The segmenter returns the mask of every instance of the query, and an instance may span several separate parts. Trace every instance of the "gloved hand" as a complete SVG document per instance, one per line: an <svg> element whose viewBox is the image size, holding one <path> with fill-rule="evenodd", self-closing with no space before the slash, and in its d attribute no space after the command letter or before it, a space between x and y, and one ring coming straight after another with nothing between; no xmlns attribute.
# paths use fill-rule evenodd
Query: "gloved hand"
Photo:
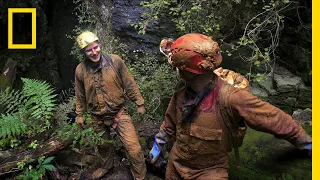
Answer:
<svg viewBox="0 0 320 180"><path fill-rule="evenodd" d="M306 151L307 151L309 157L313 156L312 155L312 143L310 143L306 145L301 148L302 149Z"/></svg>
<svg viewBox="0 0 320 180"><path fill-rule="evenodd" d="M150 163L154 164L156 162L160 155L161 151L161 150L157 143L154 141L153 146L150 152L149 153L149 157Z"/></svg>
<svg viewBox="0 0 320 180"><path fill-rule="evenodd" d="M308 141L310 142L303 143L298 145L297 147L301 152L302 154L307 156L310 157L312 156L312 142ZM311 140L311 137L310 138Z"/></svg>
<svg viewBox="0 0 320 180"><path fill-rule="evenodd" d="M140 106L138 106L137 111L138 114L141 115L145 114L146 110L144 106L142 105Z"/></svg>
<svg viewBox="0 0 320 180"><path fill-rule="evenodd" d="M85 127L84 120L83 116L77 116L76 119L76 121L80 128L84 129Z"/></svg>
<svg viewBox="0 0 320 180"><path fill-rule="evenodd" d="M167 164L167 160L166 159L161 156L163 155L159 155L159 156L156 161L155 160L154 166L159 169L165 168L165 167Z"/></svg>
<svg viewBox="0 0 320 180"><path fill-rule="evenodd" d="M165 168L165 167L167 164L167 160L163 158L163 156L161 154L161 150L157 143L155 142L154 141L153 147L149 153L149 156L147 162L148 160L151 164L155 165L153 166L159 169Z"/></svg>

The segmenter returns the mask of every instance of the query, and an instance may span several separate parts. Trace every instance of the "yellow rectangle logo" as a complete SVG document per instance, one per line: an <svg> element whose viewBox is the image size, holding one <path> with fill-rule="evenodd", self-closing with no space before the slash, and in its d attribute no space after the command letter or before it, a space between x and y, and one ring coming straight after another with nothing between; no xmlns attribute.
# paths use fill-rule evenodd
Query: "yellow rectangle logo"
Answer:
<svg viewBox="0 0 320 180"><path fill-rule="evenodd" d="M36 8L8 8L8 49L36 49ZM13 44L13 13L31 13L32 19L32 43L30 44Z"/></svg>

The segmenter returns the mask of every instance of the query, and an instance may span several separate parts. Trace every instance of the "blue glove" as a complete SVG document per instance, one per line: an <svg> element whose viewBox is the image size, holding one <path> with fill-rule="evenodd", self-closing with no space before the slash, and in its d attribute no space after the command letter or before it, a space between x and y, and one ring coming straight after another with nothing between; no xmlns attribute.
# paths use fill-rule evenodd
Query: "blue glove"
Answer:
<svg viewBox="0 0 320 180"><path fill-rule="evenodd" d="M151 160L150 162L153 164L156 162L160 155L161 151L161 150L156 142L157 141L154 141L153 146L150 152L149 151L149 155Z"/></svg>
<svg viewBox="0 0 320 180"><path fill-rule="evenodd" d="M298 148L304 151L307 151L309 157L313 156L312 155L312 143L308 143L308 144L301 146Z"/></svg>
<svg viewBox="0 0 320 180"><path fill-rule="evenodd" d="M307 144L309 145L303 146L303 149L312 150L312 143Z"/></svg>
<svg viewBox="0 0 320 180"><path fill-rule="evenodd" d="M307 145L306 144L305 149L307 149L308 150L308 154L310 158L312 155L312 143L311 143Z"/></svg>

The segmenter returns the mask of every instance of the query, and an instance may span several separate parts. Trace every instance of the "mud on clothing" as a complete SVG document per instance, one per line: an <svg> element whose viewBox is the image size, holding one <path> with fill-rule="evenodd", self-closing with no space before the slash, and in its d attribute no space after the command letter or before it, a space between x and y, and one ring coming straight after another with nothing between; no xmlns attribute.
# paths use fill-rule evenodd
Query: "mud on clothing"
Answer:
<svg viewBox="0 0 320 180"><path fill-rule="evenodd" d="M104 118L109 120L113 118L124 105L125 99L125 95L132 101L139 105L143 105L144 101L140 93L138 86L129 72L126 66L120 57L114 54L110 55L102 55L100 62L97 67L90 66L89 62L87 60L79 64L76 69L75 78L76 109L76 115L82 115L87 109L93 114L100 117L105 116Z"/></svg>
<svg viewBox="0 0 320 180"><path fill-rule="evenodd" d="M266 102L260 100L245 89L236 88L216 76L212 91L198 104L188 122L182 121L182 111L183 103L189 100L185 98L186 88L177 87L182 91L174 93L166 112L164 121L160 128L160 132L155 136L163 136L164 134L171 136L175 136L176 140L171 150L168 164L166 174L167 179L204 179L212 177L208 179L227 179L228 175L229 161L227 152L230 150L230 133L227 126L222 119L222 111L227 110L224 108L231 108L232 114L230 122L234 122L240 127L246 124L256 130L273 134L275 137L287 140L297 147L302 146L306 143L310 143L311 139L297 122L290 116L278 108ZM161 137L165 140L169 137Z"/></svg>
<svg viewBox="0 0 320 180"><path fill-rule="evenodd" d="M108 133L110 132L110 127L113 123L116 115L119 120L114 128L128 153L129 158L131 165L131 170L135 179L144 179L146 172L146 168L143 153L137 137L135 129L130 116L123 111L126 96L139 106L144 104L144 101L140 93L138 86L122 60L119 56L114 54L110 55L102 55L99 64L95 66L90 65L90 61L85 61L79 64L76 69L75 80L76 110L76 114L81 115L88 110L92 113L92 126L96 132L103 132L105 133L104 137L108 137ZM110 154L103 157L103 168L110 169L113 164L113 156L111 154L113 150L109 149Z"/></svg>

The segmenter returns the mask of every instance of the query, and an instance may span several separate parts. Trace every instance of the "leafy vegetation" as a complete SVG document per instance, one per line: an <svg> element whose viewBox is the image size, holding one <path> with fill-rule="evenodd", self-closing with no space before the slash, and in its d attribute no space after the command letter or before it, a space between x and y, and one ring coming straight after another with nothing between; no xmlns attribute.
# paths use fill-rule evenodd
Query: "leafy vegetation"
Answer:
<svg viewBox="0 0 320 180"><path fill-rule="evenodd" d="M59 119L56 129L57 134L64 140L70 139L74 138L73 145L78 144L86 146L92 146L104 143L101 133L95 133L91 127L84 130L80 130L76 123L71 121L67 114L72 112L75 105L74 95L70 94L65 94L66 100L61 102L58 106L56 103L56 94L54 94L54 90L47 82L39 80L24 78L22 78L23 83L23 87L22 91L8 89L0 92L0 100L4 103L1 103L3 110L0 116L0 138L3 138L0 142L0 148L5 149L10 147L15 148L21 144L21 138L27 136L31 139L35 134L46 131L52 127L52 117L54 116ZM32 148L37 148L37 140L35 140L27 147ZM90 123L90 117L86 116L86 122Z"/></svg>
<svg viewBox="0 0 320 180"><path fill-rule="evenodd" d="M8 87L3 91L0 92L0 114L8 114L16 112L19 109L17 109L20 104L24 104L25 103L25 99L22 92L17 90L12 89Z"/></svg>
<svg viewBox="0 0 320 180"><path fill-rule="evenodd" d="M264 1L252 0L248 1L234 0L229 1L227 0L200 1L194 0L174 0L170 1L154 0L149 1L142 1L141 5L149 10L141 14L142 21L131 23L132 26L137 29L140 34L145 34L153 24L160 22L164 20L168 21L168 19L175 24L175 28L181 35L193 32L206 34L222 44L228 45L231 49L221 52L230 57L233 53L238 53L240 48L248 49L251 53L239 54L241 58L249 64L249 71L246 75L250 78L260 81L273 73L273 68L276 58L275 51L278 46L281 32L284 26L284 11L294 8L298 8L298 3L287 0L268 0ZM258 74L253 73L253 69L257 69L261 72ZM237 42L228 42L226 41L238 38ZM234 22L232 26L231 20Z"/></svg>
<svg viewBox="0 0 320 180"><path fill-rule="evenodd" d="M83 130L78 127L77 123L72 123L72 124L64 122L64 126L59 126L59 128L57 132L58 136L64 141L66 140L73 139L72 144L72 146L78 146L76 145L83 146L87 146L93 147L99 145L105 144L107 142L111 142L113 141L106 140L102 137L104 132L95 132L92 127L88 126L92 123L90 121L87 117L86 120L88 127L84 129Z"/></svg>
<svg viewBox="0 0 320 180"><path fill-rule="evenodd" d="M51 164L54 157L42 157L38 159L38 163L36 167L33 167L33 166L29 164L35 161L26 157L24 161L22 162L18 162L18 168L24 169L23 170L23 174L18 176L17 175L17 179L26 180L35 180L42 179L45 174L46 171L54 171L55 169L55 167Z"/></svg>
<svg viewBox="0 0 320 180"><path fill-rule="evenodd" d="M12 115L1 115L0 122L0 137L2 138L6 138L19 137L20 135L27 134L29 129L26 123L23 122L20 118L19 114L17 113L16 113Z"/></svg>
<svg viewBox="0 0 320 180"><path fill-rule="evenodd" d="M30 116L29 118L36 120L40 120L41 122L45 122L45 127L43 128L48 128L50 127L50 123L49 121L52 116L55 109L55 102L54 98L56 97L56 94L52 94L54 93L54 89L47 83L43 81L33 79L21 78L24 83L23 89L23 93L27 98L27 100L24 106L30 112Z"/></svg>
<svg viewBox="0 0 320 180"><path fill-rule="evenodd" d="M68 114L74 111L75 106L75 102L74 89L70 89L68 92L64 91L62 97L60 98L62 102L57 106L57 111L55 115L56 118L59 119L56 132L59 137L64 141L72 139L72 146L88 146L93 147L97 145L101 145L109 141L106 140L102 138L103 132L95 132L91 126L92 122L91 116L87 113L85 113L84 118L87 125L87 126L84 130L80 129L76 122L69 117Z"/></svg>
<svg viewBox="0 0 320 180"><path fill-rule="evenodd" d="M54 90L50 86L49 84L43 81L23 78L24 85L22 91L6 89L6 90L0 93L1 100L5 100L5 102L1 104L4 110L1 115L0 120L0 138L17 138L21 136L26 134L31 135L35 133L42 132L50 127L50 123L49 121L53 114L54 108L55 107L54 100L55 95L53 94Z"/></svg>
<svg viewBox="0 0 320 180"><path fill-rule="evenodd" d="M146 110L147 110L145 117L139 117L136 113L136 106L132 102L128 108L128 112L133 115L132 119L136 121L148 120L155 121L162 121L164 113L170 100L173 93L173 90L178 79L177 75L174 72L168 65L166 61L161 58L158 58L147 53L145 53L140 56L136 56L136 57L129 66L129 69L135 78L139 86L142 95L145 101Z"/></svg>

